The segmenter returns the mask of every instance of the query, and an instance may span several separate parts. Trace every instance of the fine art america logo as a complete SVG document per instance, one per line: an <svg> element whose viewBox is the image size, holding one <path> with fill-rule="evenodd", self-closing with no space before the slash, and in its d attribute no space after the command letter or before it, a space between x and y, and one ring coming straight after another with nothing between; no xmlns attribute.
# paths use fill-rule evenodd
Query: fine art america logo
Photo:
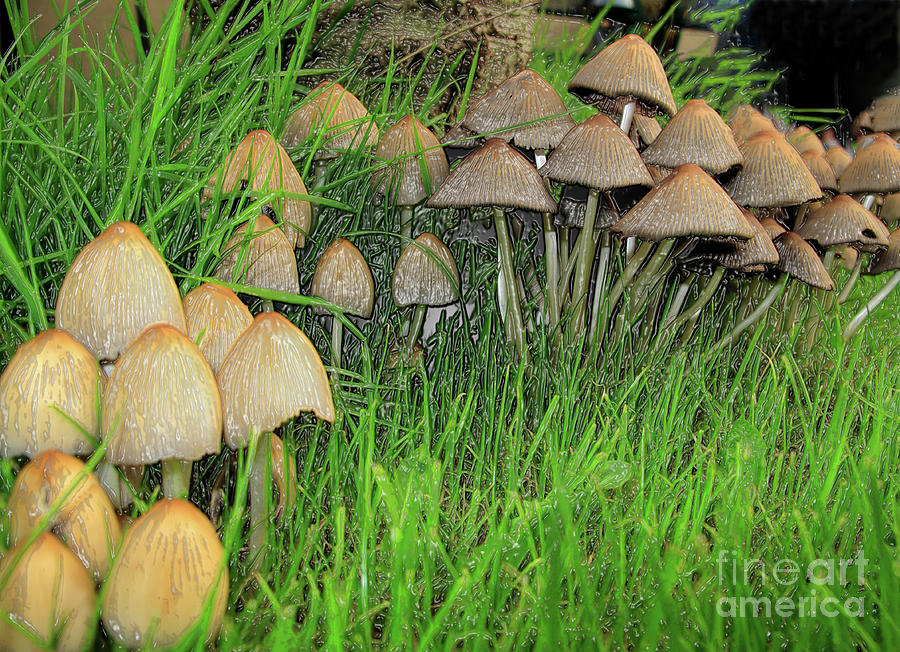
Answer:
<svg viewBox="0 0 900 652"><path fill-rule="evenodd" d="M859 590L865 583L865 573L869 560L861 550L851 559L819 558L806 563L799 563L792 559L780 559L771 564L758 559L741 559L735 551L721 550L716 560L719 585L725 589L725 595L717 600L716 611L721 617L808 618L845 616L859 618L864 615L864 600ZM757 596L745 595L753 585L761 587L766 595Z"/></svg>

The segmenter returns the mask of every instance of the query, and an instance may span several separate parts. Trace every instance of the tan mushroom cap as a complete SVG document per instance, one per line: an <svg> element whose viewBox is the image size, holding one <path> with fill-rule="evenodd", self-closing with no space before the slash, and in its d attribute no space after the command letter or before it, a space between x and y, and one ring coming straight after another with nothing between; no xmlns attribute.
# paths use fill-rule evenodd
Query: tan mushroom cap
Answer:
<svg viewBox="0 0 900 652"><path fill-rule="evenodd" d="M641 153L645 163L673 168L686 163L695 163L710 174L720 174L741 163L743 158L731 130L717 113L703 100L696 99L687 101L676 115L668 122L654 142Z"/></svg>
<svg viewBox="0 0 900 652"><path fill-rule="evenodd" d="M372 314L375 291L374 281L370 268L359 250L347 239L337 238L322 255L316 266L310 288L310 293L326 300L340 307L349 313L368 319ZM326 310L317 308L318 312L325 314Z"/></svg>
<svg viewBox="0 0 900 652"><path fill-rule="evenodd" d="M652 186L653 182L645 165L633 144L623 131L605 115L597 114L575 126L551 154L540 171L541 175L562 183L581 185L601 191L636 185Z"/></svg>
<svg viewBox="0 0 900 652"><path fill-rule="evenodd" d="M32 457L45 450L58 449L71 454L87 454L94 450L95 442L86 437L85 433L96 440L99 435L99 418L97 407L99 401L101 372L98 362L86 348L66 332L56 329L43 332L20 346L0 376L0 457L13 457L25 454Z"/></svg>
<svg viewBox="0 0 900 652"><path fill-rule="evenodd" d="M210 365L215 374L231 347L240 335L253 322L253 317L249 310L230 289L213 283L205 283L187 294L183 299L187 324L187 333L190 340L198 345L199 350Z"/></svg>
<svg viewBox="0 0 900 652"><path fill-rule="evenodd" d="M115 360L147 326L157 323L168 323L183 331L186 327L180 294L166 263L137 226L128 222L119 222L111 225L78 253L61 284L56 307L56 326L69 332L100 360Z"/></svg>
<svg viewBox="0 0 900 652"><path fill-rule="evenodd" d="M388 200L398 206L413 206L431 195L433 191L443 183L449 173L449 166L446 155L435 135L414 116L406 116L386 131L379 142L375 152L375 157L386 162L385 168L375 172L373 179L379 193L387 196ZM423 165L428 177L423 172Z"/></svg>
<svg viewBox="0 0 900 652"><path fill-rule="evenodd" d="M234 282L253 287L294 294L299 293L299 275L293 249L282 231L276 227L267 216L260 214L254 222L252 232L248 233L249 222L238 228L224 246L222 259L215 271L215 277L226 282Z"/></svg>
<svg viewBox="0 0 900 652"><path fill-rule="evenodd" d="M536 72L526 69L506 80L477 100L466 112L461 123L463 127L476 134L489 134L522 148L533 150L547 150L555 148L574 124L563 101L553 87Z"/></svg>
<svg viewBox="0 0 900 652"><path fill-rule="evenodd" d="M829 148L826 152L825 157L832 168L836 177L839 179L853 159L853 157L847 150L840 146Z"/></svg>
<svg viewBox="0 0 900 652"><path fill-rule="evenodd" d="M227 605L229 580L225 551L211 523L203 513L184 499L162 499L157 502L126 531L112 571L106 584L102 607L102 618L106 630L118 644L131 649L150 647L172 647L202 618L207 604L212 604L206 640L212 642L217 635Z"/></svg>
<svg viewBox="0 0 900 652"><path fill-rule="evenodd" d="M635 236L642 239L655 241L684 236L752 238L754 230L744 216L741 210L717 183L696 164L686 164L679 167L668 177L652 189L612 228L626 236Z"/></svg>
<svg viewBox="0 0 900 652"><path fill-rule="evenodd" d="M839 185L841 193L890 193L900 191L900 152L895 141L886 135L882 134L875 137L871 143L862 148L840 177Z"/></svg>
<svg viewBox="0 0 900 652"><path fill-rule="evenodd" d="M875 99L871 116L872 125L872 130L878 132L891 132L900 130L900 96L892 94L888 94Z"/></svg>
<svg viewBox="0 0 900 652"><path fill-rule="evenodd" d="M822 192L799 153L785 139L779 132L763 131L742 145L741 150L744 157L743 165L733 179L725 187L736 203L751 207L773 207L795 205L820 197Z"/></svg>
<svg viewBox="0 0 900 652"><path fill-rule="evenodd" d="M675 101L661 61L655 50L642 38L635 34L629 34L610 44L581 68L568 83L568 90L587 103L594 104L619 98L637 101L641 113L652 115L658 112L674 115L676 111Z"/></svg>
<svg viewBox="0 0 900 652"><path fill-rule="evenodd" d="M265 130L255 130L250 132L228 156L221 169L210 178L204 191L207 196L211 196L219 182L223 193L231 193L242 181L249 182L250 190L256 192L282 192L293 195L307 195L308 191L301 176L284 148ZM302 248L305 243L305 237L310 231L312 223L311 205L308 201L293 197L275 198L273 209L283 222L282 227L288 240L294 248Z"/></svg>
<svg viewBox="0 0 900 652"><path fill-rule="evenodd" d="M218 382L222 393L226 444L234 450L248 446L251 428L261 432L271 431L302 412L311 411L319 418L332 423L335 415L329 380L320 357L313 344L302 331L280 314L266 311L256 316L253 323L237 341L223 363L218 374Z"/></svg>
<svg viewBox="0 0 900 652"><path fill-rule="evenodd" d="M197 347L182 333L166 325L158 325L147 329L125 352L115 366L104 393L102 407L102 431L104 440L109 440L105 455L106 459L114 464L141 465L169 459L194 460L221 450L222 404L214 373Z"/></svg>
<svg viewBox="0 0 900 652"><path fill-rule="evenodd" d="M426 231L420 235L402 251L393 272L392 281L392 295L397 306L418 305L441 306L455 301L459 296L460 280L459 273L451 252L438 237Z"/></svg>
<svg viewBox="0 0 900 652"><path fill-rule="evenodd" d="M801 155L810 152L822 156L826 153L823 145L817 134L804 125L799 125L787 134L787 139L790 144L794 146Z"/></svg>
<svg viewBox="0 0 900 652"><path fill-rule="evenodd" d="M637 147L640 140L646 145L652 144L659 135L662 129L658 121L655 117L635 114L629 134L632 141Z"/></svg>
<svg viewBox="0 0 900 652"><path fill-rule="evenodd" d="M811 213L796 229L796 233L806 240L815 240L822 247L829 247L842 244L853 244L859 246L888 246L889 230L877 217L848 195L838 195L831 201Z"/></svg>
<svg viewBox="0 0 900 652"><path fill-rule="evenodd" d="M900 193L892 193L884 196L884 201L879 213L879 216L883 221L888 222L896 221L900 220Z"/></svg>
<svg viewBox="0 0 900 652"><path fill-rule="evenodd" d="M479 206L518 208L540 212L556 213L556 204L549 194L541 177L528 160L504 141L493 137L482 146L465 157L426 203L429 208L465 208Z"/></svg>
<svg viewBox="0 0 900 652"><path fill-rule="evenodd" d="M92 575L95 582L101 582L109 570L121 533L114 507L96 477L85 469L85 464L78 459L58 451L47 451L32 459L18 474L8 500L10 544L16 545L30 536L59 500L63 499L59 508L50 518L47 527L66 543Z"/></svg>
<svg viewBox="0 0 900 652"><path fill-rule="evenodd" d="M24 541L7 553L0 561L0 615L0 645L4 650L25 651L53 649L63 652L77 652L90 648L96 631L94 584L88 572L75 555L50 533L43 533L26 549ZM24 635L20 628L29 632L31 636ZM44 644L34 643L32 636ZM8 622L7 617L15 623Z"/></svg>
<svg viewBox="0 0 900 652"><path fill-rule="evenodd" d="M804 162L812 174L814 179L821 189L836 192L838 187L838 181L833 169L824 156L808 150L801 155Z"/></svg>
<svg viewBox="0 0 900 652"><path fill-rule="evenodd" d="M707 257L727 269L753 271L759 266L772 265L778 262L779 256L770 236L766 230L750 211L743 210L744 216L754 229L754 235L750 239L726 244L721 251L710 253Z"/></svg>
<svg viewBox="0 0 900 652"><path fill-rule="evenodd" d="M855 268L858 259L859 253L856 249L849 245L844 245L836 248L835 254L835 258L841 261L842 266L849 271Z"/></svg>
<svg viewBox="0 0 900 652"><path fill-rule="evenodd" d="M377 130L368 111L359 100L339 83L324 81L311 90L304 103L288 117L283 131L282 144L286 147L296 147L311 137L317 137L319 131L324 131L321 144L313 156L316 159L324 159L335 158L343 151L376 145L378 138Z"/></svg>
<svg viewBox="0 0 900 652"><path fill-rule="evenodd" d="M739 145L750 140L759 133L765 131L776 131L774 123L763 115L756 109L749 105L739 105L732 113L729 123L731 127L736 140Z"/></svg>
<svg viewBox="0 0 900 652"><path fill-rule="evenodd" d="M787 231L785 227L781 225L778 221L771 217L765 217L760 220L760 223L766 231L772 241L779 235Z"/></svg>
<svg viewBox="0 0 900 652"><path fill-rule="evenodd" d="M897 229L890 233L889 240L889 246L875 255L867 271L868 274L881 274L889 271L900 270L900 229Z"/></svg>
<svg viewBox="0 0 900 652"><path fill-rule="evenodd" d="M788 273L790 277L797 279L813 287L829 291L834 290L834 284L823 263L812 247L800 236L794 232L786 231L775 238L773 242L779 254L779 262L775 265L778 270Z"/></svg>

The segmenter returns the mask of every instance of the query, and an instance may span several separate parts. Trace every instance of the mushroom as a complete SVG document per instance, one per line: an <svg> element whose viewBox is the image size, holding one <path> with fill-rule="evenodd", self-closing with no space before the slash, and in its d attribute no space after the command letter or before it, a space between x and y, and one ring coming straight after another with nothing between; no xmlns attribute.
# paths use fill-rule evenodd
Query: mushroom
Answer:
<svg viewBox="0 0 900 652"><path fill-rule="evenodd" d="M662 131L658 120L654 117L636 114L633 119L633 123L629 135L636 148L640 149L641 143L647 146L652 144Z"/></svg>
<svg viewBox="0 0 900 652"><path fill-rule="evenodd" d="M844 171L839 180L839 188L842 193L891 193L900 191L900 153L894 140L883 134L878 134L872 142L858 151L856 156ZM871 208L871 204L864 203L865 208Z"/></svg>
<svg viewBox="0 0 900 652"><path fill-rule="evenodd" d="M900 192L892 193L884 195L884 201L879 212L880 219L887 223L900 221Z"/></svg>
<svg viewBox="0 0 900 652"><path fill-rule="evenodd" d="M794 146L801 155L808 153L812 153L820 156L824 156L826 152L823 143L815 133L806 126L800 125L787 134L787 139L790 144Z"/></svg>
<svg viewBox="0 0 900 652"><path fill-rule="evenodd" d="M755 108L749 105L738 105L736 109L732 112L729 123L735 138L739 145L749 141L759 133L765 131L777 131L772 121L761 113Z"/></svg>
<svg viewBox="0 0 900 652"><path fill-rule="evenodd" d="M871 115L871 126L873 131L878 132L892 132L900 130L900 97L896 94L887 94L877 98L873 101L873 109Z"/></svg>
<svg viewBox="0 0 900 652"><path fill-rule="evenodd" d="M859 248L880 247L888 246L889 231L885 225L873 214L848 195L839 195L810 214L796 229L796 233L804 239L815 241L824 249L846 244L852 244Z"/></svg>
<svg viewBox="0 0 900 652"><path fill-rule="evenodd" d="M187 336L196 344L204 357L209 363L213 373L217 373L221 364L231 347L240 335L253 321L252 314L231 290L214 283L205 283L187 294L183 300L187 324Z"/></svg>
<svg viewBox="0 0 900 652"><path fill-rule="evenodd" d="M803 160L815 180L821 189L827 191L836 192L838 188L838 183L836 175L831 165L824 155L811 151L806 151L801 154Z"/></svg>

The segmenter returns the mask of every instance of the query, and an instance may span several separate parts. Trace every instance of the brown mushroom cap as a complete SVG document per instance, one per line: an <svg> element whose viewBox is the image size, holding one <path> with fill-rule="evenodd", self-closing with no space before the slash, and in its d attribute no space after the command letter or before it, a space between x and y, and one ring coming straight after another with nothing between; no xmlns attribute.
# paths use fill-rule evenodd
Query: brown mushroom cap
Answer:
<svg viewBox="0 0 900 652"><path fill-rule="evenodd" d="M459 273L451 252L438 237L430 233L426 232L421 234L402 251L393 272L392 281L392 295L397 306L417 305L442 306L457 300L459 296L460 280Z"/></svg>
<svg viewBox="0 0 900 652"><path fill-rule="evenodd" d="M832 168L836 177L839 178L843 174L847 167L853 159L853 156L842 147L830 147L826 152L825 157Z"/></svg>
<svg viewBox="0 0 900 652"><path fill-rule="evenodd" d="M732 132L719 115L703 100L696 99L687 101L679 112L668 122L654 142L641 153L645 163L673 168L686 163L695 163L710 174L720 174L741 163L743 159Z"/></svg>
<svg viewBox="0 0 900 652"><path fill-rule="evenodd" d="M241 336L232 348L218 372L218 381L222 393L226 444L233 449L247 447L251 429L261 432L272 431L286 421L306 411L311 411L319 418L333 423L335 414L329 381L320 357L313 344L302 331L280 314L267 311L256 316L253 323Z"/></svg>
<svg viewBox="0 0 900 652"><path fill-rule="evenodd" d="M100 360L115 360L146 327L156 323L168 323L183 331L186 327L181 298L173 278L163 259L137 226L127 221L113 224L81 250L71 265L60 287L56 310L56 326L70 333Z"/></svg>
<svg viewBox="0 0 900 652"><path fill-rule="evenodd" d="M754 271L758 266L773 265L779 261L778 253L768 233L752 213L744 210L744 216L754 229L754 235L750 239L721 245L721 249L704 256L727 269Z"/></svg>
<svg viewBox="0 0 900 652"><path fill-rule="evenodd" d="M648 171L634 145L619 127L603 114L597 114L575 126L551 154L540 171L541 175L562 183L581 185L602 191L634 185L652 186L653 182Z"/></svg>
<svg viewBox="0 0 900 652"><path fill-rule="evenodd" d="M629 34L608 45L577 72L568 84L568 90L584 101L593 104L619 98L638 101L638 107L643 114L653 115L659 111L674 116L676 107L672 92L662 64L655 50L641 36Z"/></svg>
<svg viewBox="0 0 900 652"><path fill-rule="evenodd" d="M360 101L339 83L324 81L311 90L304 103L287 118L281 143L286 147L296 147L320 131L324 131L321 146L312 156L316 159L324 159L335 158L343 151L376 145L378 137L369 113Z"/></svg>
<svg viewBox="0 0 900 652"><path fill-rule="evenodd" d="M635 114L629 135L636 147L640 141L647 145L652 144L659 135L662 129L657 119L654 117Z"/></svg>
<svg viewBox="0 0 900 652"><path fill-rule="evenodd" d="M49 520L47 527L64 541L93 576L95 582L101 582L109 570L121 533L118 519L111 501L95 476L86 470L83 462L62 452L51 450L38 455L18 473L8 500L10 543L15 545L28 538L59 500L64 499L59 508Z"/></svg>
<svg viewBox="0 0 900 652"><path fill-rule="evenodd" d="M787 134L787 139L790 144L794 146L801 155L810 152L824 157L825 151L824 146L818 136L806 126L800 125Z"/></svg>
<svg viewBox="0 0 900 652"><path fill-rule="evenodd" d="M776 237L773 242L779 254L779 261L775 267L781 271L788 273L790 277L797 279L813 287L829 291L834 290L834 285L832 280L815 250L801 237L793 232L788 231Z"/></svg>
<svg viewBox="0 0 900 652"><path fill-rule="evenodd" d="M846 195L838 195L832 200L810 214L796 229L796 233L806 240L815 240L822 247L829 247L841 244L852 244L860 246L887 246L889 234L887 227L873 214L850 196Z"/></svg>
<svg viewBox="0 0 900 652"><path fill-rule="evenodd" d="M435 135L414 116L406 116L386 131L379 142L375 152L375 157L386 162L385 169L376 172L373 179L379 192L387 196L388 200L399 206L413 206L432 194L433 191L443 183L449 173L449 166L446 155ZM427 181L422 167L427 174Z"/></svg>
<svg viewBox="0 0 900 652"><path fill-rule="evenodd" d="M254 287L282 292L295 294L299 293L299 278L297 265L292 247L282 231L275 226L265 215L261 214L255 220L252 232L248 234L249 223L239 227L224 246L222 259L215 271L215 277L226 282L235 282Z"/></svg>
<svg viewBox="0 0 900 652"><path fill-rule="evenodd" d="M76 652L90 648L96 630L94 584L88 572L75 555L50 533L42 533L27 549L25 540L7 553L0 562L0 611L5 616L0 619L0 645L5 650L40 650L52 648L64 652ZM20 629L30 632L31 636L24 635ZM36 644L33 639L41 641L42 645Z"/></svg>
<svg viewBox="0 0 900 652"><path fill-rule="evenodd" d="M879 217L886 222L890 222L900 220L900 193L892 193L886 195L882 206L879 213Z"/></svg>
<svg viewBox="0 0 900 652"><path fill-rule="evenodd" d="M103 396L102 413L102 431L104 440L109 440L105 455L113 464L140 465L169 459L194 460L221 450L222 404L214 373L197 347L182 333L166 325L157 325L147 329L126 351L115 365Z"/></svg>
<svg viewBox="0 0 900 652"><path fill-rule="evenodd" d="M493 137L482 146L465 157L426 203L429 208L465 208L477 206L488 206L510 208L518 208L540 212L556 213L556 204L548 192L540 175L527 159L502 140Z"/></svg>
<svg viewBox="0 0 900 652"><path fill-rule="evenodd" d="M810 151L806 151L801 155L804 162L815 180L821 189L836 192L838 187L838 182L834 170L823 155Z"/></svg>
<svg viewBox="0 0 900 652"><path fill-rule="evenodd" d="M900 96L889 94L875 99L871 116L872 125L872 130L878 132L891 132L900 130Z"/></svg>
<svg viewBox="0 0 900 652"><path fill-rule="evenodd" d="M657 241L669 238L685 236L752 238L754 230L745 218L741 210L717 183L696 164L686 164L679 167L668 177L650 191L612 228L626 236L634 236L647 240Z"/></svg>
<svg viewBox="0 0 900 652"><path fill-rule="evenodd" d="M253 322L253 317L249 310L230 289L213 283L205 283L187 294L183 299L187 324L187 332L189 339L197 344L200 351L211 367L215 374L231 347L240 335Z"/></svg>
<svg viewBox="0 0 900 652"><path fill-rule="evenodd" d="M229 578L224 549L212 525L203 513L187 501L179 499L162 499L155 503L126 533L105 588L102 606L102 616L105 629L118 644L131 649L150 647L171 647L202 618L207 603L212 605L206 641L211 642L216 637L227 605Z"/></svg>
<svg viewBox="0 0 900 652"><path fill-rule="evenodd" d="M95 442L85 437L85 433L96 439L99 434L99 418L97 407L99 401L101 372L98 362L85 347L64 331L52 328L20 346L0 376L0 457L33 456L48 449L58 449L71 454L86 454L94 450Z"/></svg>
<svg viewBox="0 0 900 652"><path fill-rule="evenodd" d="M886 135L882 134L874 138L872 142L857 152L856 156L844 171L839 180L839 185L841 193L890 193L900 191L900 152L895 141Z"/></svg>
<svg viewBox="0 0 900 652"><path fill-rule="evenodd" d="M856 249L849 245L844 245L836 248L835 254L835 258L841 261L843 267L849 271L855 268L858 259L859 253Z"/></svg>
<svg viewBox="0 0 900 652"><path fill-rule="evenodd" d="M779 132L766 131L760 133L740 147L745 160L742 167L726 188L736 203L751 207L771 207L795 205L820 197L822 192L800 155Z"/></svg>
<svg viewBox="0 0 900 652"><path fill-rule="evenodd" d="M786 232L788 230L772 217L765 217L760 220L760 223L766 231L772 241L779 235Z"/></svg>
<svg viewBox="0 0 900 652"><path fill-rule="evenodd" d="M326 300L340 307L349 313L368 319L372 314L375 290L373 277L370 268L359 250L348 239L338 238L327 249L317 263L311 284L310 293ZM323 313L328 311L317 308L318 312Z"/></svg>
<svg viewBox="0 0 900 652"><path fill-rule="evenodd" d="M900 229L896 229L889 235L889 246L875 255L867 271L870 274L879 274L890 271L900 270Z"/></svg>
<svg viewBox="0 0 900 652"><path fill-rule="evenodd" d="M764 116L756 109L749 105L738 105L738 107L733 111L729 122L736 140L739 146L743 143L750 140L759 133L763 131L777 131L772 121Z"/></svg>

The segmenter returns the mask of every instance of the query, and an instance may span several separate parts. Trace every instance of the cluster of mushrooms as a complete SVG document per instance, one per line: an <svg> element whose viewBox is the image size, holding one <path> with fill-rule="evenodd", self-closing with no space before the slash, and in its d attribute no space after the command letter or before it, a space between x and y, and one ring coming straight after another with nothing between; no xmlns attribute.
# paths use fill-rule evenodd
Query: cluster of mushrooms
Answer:
<svg viewBox="0 0 900 652"><path fill-rule="evenodd" d="M568 89L599 112L576 125L556 91L534 71L524 70L478 99L441 141L415 117L407 116L378 136L371 116L357 98L336 83L321 83L289 118L280 141L262 129L249 132L203 186L205 207L243 192L262 195L267 209L235 231L220 252L214 278L181 297L170 270L154 246L134 223L114 223L79 252L59 289L55 327L22 344L0 377L0 456L31 458L18 474L9 501L11 548L0 564L0 640L22 650L34 641L64 649L83 649L93 641L97 586L103 586L100 616L109 636L127 648L172 644L193 630L203 641L217 635L228 595L228 562L214 525L191 501L192 464L222 448L249 449L250 549L262 550L267 522L284 511L296 473L275 430L305 411L330 424L336 417L328 374L310 338L264 300L255 316L232 288L252 296L253 289L297 295L301 292L296 253L313 234L317 211L288 150L312 145L315 190L326 184L333 163L342 152L375 150L374 186L400 216L396 231L404 244L392 274L394 305L410 308L396 353L399 360L422 360L420 336L427 309L461 301L461 279L452 253L436 234L415 231L422 208L468 210L493 220L498 255L498 298L507 338L522 361L529 359L529 336L539 324L569 342L590 337L599 342L631 334L687 340L704 308L735 300L736 325L716 346L730 344L783 296L791 278L816 289L826 309L844 301L860 273L900 270L900 230L890 233L883 221L900 219L900 181L900 149L887 133L860 134L855 155L828 133L824 141L804 126L786 133L751 106L738 106L727 123L701 99L689 100L678 110L657 52L641 38L631 34L609 45L574 76ZM315 309L331 313L331 364L342 367L343 313L369 319L376 301L373 274L358 248L346 238L337 238L319 259L307 294L322 298ZM163 496L133 522L119 514L140 497L144 466L161 467ZM868 128L884 132L900 131L900 96L890 95L875 101ZM522 245L522 223L531 220L540 228L540 266ZM900 280L897 272L845 330L848 337ZM785 315L808 309L809 297L792 288L785 300ZM838 262L852 270L839 297L828 302ZM656 116L672 116L661 129ZM460 160L451 171L447 153Z"/></svg>

